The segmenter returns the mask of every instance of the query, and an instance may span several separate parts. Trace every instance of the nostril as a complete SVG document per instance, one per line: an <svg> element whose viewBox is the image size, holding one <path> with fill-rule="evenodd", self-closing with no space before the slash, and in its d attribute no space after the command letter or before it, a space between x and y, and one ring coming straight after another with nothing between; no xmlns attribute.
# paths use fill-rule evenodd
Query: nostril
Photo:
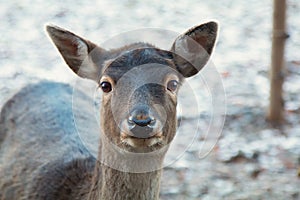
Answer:
<svg viewBox="0 0 300 200"><path fill-rule="evenodd" d="M151 119L151 120L149 124L150 126L154 126L156 122L156 119L152 118Z"/></svg>
<svg viewBox="0 0 300 200"><path fill-rule="evenodd" d="M135 124L133 120L133 118L134 117L130 116L127 121L128 121L128 124L132 126L133 125Z"/></svg>

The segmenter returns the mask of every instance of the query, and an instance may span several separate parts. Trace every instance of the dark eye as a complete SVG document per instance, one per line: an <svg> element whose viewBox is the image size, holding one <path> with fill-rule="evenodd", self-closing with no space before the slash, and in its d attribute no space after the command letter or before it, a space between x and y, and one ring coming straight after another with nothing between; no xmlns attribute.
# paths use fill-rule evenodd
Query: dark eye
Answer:
<svg viewBox="0 0 300 200"><path fill-rule="evenodd" d="M108 93L111 91L112 91L112 87L111 83L105 81L100 84L101 88L103 91L103 92Z"/></svg>
<svg viewBox="0 0 300 200"><path fill-rule="evenodd" d="M175 92L178 86L178 82L175 80L170 80L167 84L167 89L172 92Z"/></svg>

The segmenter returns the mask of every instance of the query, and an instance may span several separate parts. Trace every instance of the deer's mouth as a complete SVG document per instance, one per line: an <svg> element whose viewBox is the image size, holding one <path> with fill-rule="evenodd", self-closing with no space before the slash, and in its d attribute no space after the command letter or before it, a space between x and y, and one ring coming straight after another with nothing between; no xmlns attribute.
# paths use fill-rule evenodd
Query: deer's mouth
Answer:
<svg viewBox="0 0 300 200"><path fill-rule="evenodd" d="M148 147L160 146L163 145L164 137L161 132L156 133L152 133L152 135L148 137L144 137L146 135L141 135L142 137L136 137L131 134L132 133L121 132L121 141L122 143L132 147L139 147L139 148L143 147L147 148Z"/></svg>
<svg viewBox="0 0 300 200"><path fill-rule="evenodd" d="M140 152L152 151L158 149L164 145L164 141L165 137L163 135L163 124L158 118L153 116L154 115L148 114L146 110L144 114L143 112L131 115L122 121L120 125L120 140L121 144L128 149L137 152L142 151ZM144 111L144 110L140 109L140 110Z"/></svg>

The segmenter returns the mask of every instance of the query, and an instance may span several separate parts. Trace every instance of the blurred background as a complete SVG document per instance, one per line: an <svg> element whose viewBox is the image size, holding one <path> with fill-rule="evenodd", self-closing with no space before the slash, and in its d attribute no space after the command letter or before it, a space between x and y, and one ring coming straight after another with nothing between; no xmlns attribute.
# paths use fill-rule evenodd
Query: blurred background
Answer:
<svg viewBox="0 0 300 200"><path fill-rule="evenodd" d="M165 29L181 33L194 26L210 20L217 20L220 25L219 37L212 59L213 63L222 77L227 99L227 110L226 119L221 138L210 154L202 160L198 158L198 149L189 148L178 161L165 168L162 180L161 199L300 199L300 181L299 176L300 152L300 2L296 0L287 0L287 32L290 37L286 40L285 57L285 77L283 98L285 102L284 107L285 122L279 126L271 125L266 119L269 102L269 75L271 57L272 10L274 1L268 0L249 0L187 1L183 0L171 1L147 0L143 1L131 0L76 1L78 0L50 1L13 0L9 1L0 0L0 107L17 91L24 85L44 79L65 82L74 82L75 76L65 64L45 34L44 27L45 23L52 23L70 30L100 45L113 36L128 31L148 27ZM203 123L208 123L206 118L200 115L187 118L181 122L192 130L194 123L203 119ZM186 139L190 139L187 128ZM201 91L197 91L201 100ZM199 142L204 138L198 137Z"/></svg>

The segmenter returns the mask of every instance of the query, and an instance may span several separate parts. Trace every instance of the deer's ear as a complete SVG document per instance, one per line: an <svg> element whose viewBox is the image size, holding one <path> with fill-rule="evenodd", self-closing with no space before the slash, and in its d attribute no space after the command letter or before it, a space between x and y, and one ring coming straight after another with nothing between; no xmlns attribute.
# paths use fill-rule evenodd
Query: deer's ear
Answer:
<svg viewBox="0 0 300 200"><path fill-rule="evenodd" d="M86 78L97 81L99 77L100 71L98 63L98 59L104 56L106 50L102 49L93 43L76 35L73 33L59 27L51 25L46 25L46 30L52 40L54 44L57 48L65 61L68 65L75 73L81 77Z"/></svg>
<svg viewBox="0 0 300 200"><path fill-rule="evenodd" d="M218 28L218 24L215 22L210 22L194 27L178 37L173 44L172 49L174 61L178 71L185 77L189 77L194 75L198 73L205 65L209 59L214 47L217 35Z"/></svg>

